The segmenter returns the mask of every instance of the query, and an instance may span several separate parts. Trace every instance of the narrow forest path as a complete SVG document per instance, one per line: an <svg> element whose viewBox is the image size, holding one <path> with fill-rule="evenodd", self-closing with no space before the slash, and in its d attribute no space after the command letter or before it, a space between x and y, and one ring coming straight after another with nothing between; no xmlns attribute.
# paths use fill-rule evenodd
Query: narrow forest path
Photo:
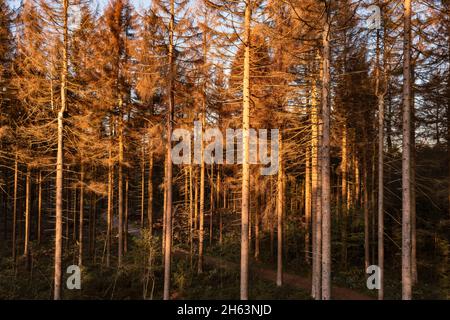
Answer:
<svg viewBox="0 0 450 320"><path fill-rule="evenodd" d="M337 286L332 286L332 298L338 300L373 300L373 298L367 295L358 292L354 290ZM311 280L301 276L285 272L283 275L283 282L291 287L304 290L308 292L311 290ZM276 271L265 267L252 265L250 267L250 272L254 273L261 279L275 283L276 281ZM239 269L239 265L236 263L224 260L219 258L208 256L204 256L204 263L211 266L227 269ZM183 256L189 256L189 251L181 249L174 249L174 255Z"/></svg>

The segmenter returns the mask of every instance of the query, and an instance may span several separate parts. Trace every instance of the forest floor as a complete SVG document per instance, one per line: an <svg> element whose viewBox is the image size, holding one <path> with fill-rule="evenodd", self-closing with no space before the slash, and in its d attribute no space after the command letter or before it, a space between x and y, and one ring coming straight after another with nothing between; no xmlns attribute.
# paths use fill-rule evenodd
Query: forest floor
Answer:
<svg viewBox="0 0 450 320"><path fill-rule="evenodd" d="M332 295L333 299L344 300L373 300L374 298L359 292L355 290L334 285L332 287ZM312 284L310 278L290 273L284 272L283 275L283 280L284 284L288 284L290 288L299 289L306 292L310 292ZM258 261L254 260L250 267L250 272L252 273L261 280L276 283L276 270L267 267ZM205 255L204 260L205 264L215 268L222 268L228 270L239 270L239 264L221 258ZM134 223L130 223L128 231L129 234L136 237L140 238L140 228ZM180 257L189 257L190 254L188 250L177 248L174 251L174 255ZM117 224L117 221L113 220L113 224Z"/></svg>
<svg viewBox="0 0 450 320"><path fill-rule="evenodd" d="M374 298L371 297L350 289L336 286L332 286L332 298L340 300L371 300ZM311 280L307 278L293 274L287 273L283 273L283 281L291 287L308 291L311 289ZM261 279L275 283L276 279L276 271L259 265L256 261L250 268L250 272L254 274ZM237 270L240 266L236 263L209 256L204 256L204 263L211 266L218 268L230 269ZM176 249L174 254L180 256L189 256L189 251L181 249Z"/></svg>
<svg viewBox="0 0 450 320"><path fill-rule="evenodd" d="M104 262L104 252L105 231L99 232L91 250L86 250L85 264L82 269L82 290L64 290L63 299L160 299L162 295L163 266L162 266L160 229L155 230L153 244L148 242L146 230L142 231L136 221L129 221L128 253L124 257L122 268L118 269L117 264L115 236L112 247L111 266L107 267ZM172 299L190 300L207 299L239 299L239 260L240 254L239 229L226 232L221 245L216 245L217 241L206 241L203 273L197 274L197 253L194 246L190 255L189 241L179 241L173 250L172 271ZM303 252L295 243L303 244L301 234L298 241L291 237L287 239L291 246L286 246L284 265L284 282L282 287L276 287L276 257L270 248L270 237L266 234L261 240L260 260L256 260L250 251L249 295L252 300L311 300L310 264L304 259ZM18 243L18 258L16 271L12 268L11 251L8 241L0 241L0 299L51 299L54 252L50 240L38 246L33 240L31 269L22 255L23 242ZM360 252L354 249L351 260L353 264L343 267L336 261L332 280L332 298L338 300L376 300L376 292L366 289L366 275L359 266L362 262L356 259ZM424 278L427 273L423 271L421 281L414 289L415 299L441 299L449 295L440 279ZM401 290L398 267L386 271L386 299L400 299ZM64 267L76 263L78 254L78 247L69 237L65 241L63 260ZM148 271L148 258L149 246L155 247L154 263L150 274ZM64 284L69 274L63 272ZM176 239L184 239L180 234L175 234ZM118 223L115 218L112 225L116 228Z"/></svg>

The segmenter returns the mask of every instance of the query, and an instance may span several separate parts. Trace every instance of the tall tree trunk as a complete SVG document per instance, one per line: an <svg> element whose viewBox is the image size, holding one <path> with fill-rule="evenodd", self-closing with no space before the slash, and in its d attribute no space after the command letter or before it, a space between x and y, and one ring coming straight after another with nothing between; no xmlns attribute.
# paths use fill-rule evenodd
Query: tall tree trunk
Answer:
<svg viewBox="0 0 450 320"><path fill-rule="evenodd" d="M389 88L390 84L386 84L387 88L387 108L385 116L386 126L386 135L387 153L391 153L393 149L392 136L392 121L393 123L392 117L393 111L392 113L393 97L392 90L393 89ZM388 174L390 171L389 169Z"/></svg>
<svg viewBox="0 0 450 320"><path fill-rule="evenodd" d="M194 228L193 215L194 208L193 181L193 171L192 164L190 164L189 167L189 236L190 254L191 266L192 268L193 248L193 237L194 231L193 226Z"/></svg>
<svg viewBox="0 0 450 320"><path fill-rule="evenodd" d="M366 271L370 264L370 253L369 230L369 197L368 174L368 165L367 152L368 151L364 150L364 163L363 182L364 188L363 201L364 223L364 253L365 251L364 260L365 269ZM367 144L367 138L366 141Z"/></svg>
<svg viewBox="0 0 450 320"><path fill-rule="evenodd" d="M226 184L225 186L225 175L224 177L223 194L223 208L226 209L228 208L228 188ZM449 130L450 132L450 129ZM450 134L449 135L450 137Z"/></svg>
<svg viewBox="0 0 450 320"><path fill-rule="evenodd" d="M318 113L319 109L317 103L317 84L315 80L312 86L311 105L311 124L312 128L311 147L312 179L312 255L313 259L312 270L312 297L316 299L320 299L320 274L321 266L319 257L321 252L320 239L321 230L320 226L321 206L320 186L319 183L320 172L318 164L318 157L319 135L320 130Z"/></svg>
<svg viewBox="0 0 450 320"><path fill-rule="evenodd" d="M110 265L110 258L111 246L112 232L113 198L113 194L114 190L113 186L114 180L113 175L112 152L110 144L109 148L108 171L108 189L107 212L107 222L106 245L106 266L109 267ZM110 143L112 144L112 140Z"/></svg>
<svg viewBox="0 0 450 320"><path fill-rule="evenodd" d="M42 172L43 171L39 170L38 181L38 220L37 237L37 241L39 245L41 243L42 235L42 229L43 225L42 216Z"/></svg>
<svg viewBox="0 0 450 320"><path fill-rule="evenodd" d="M123 193L123 170L124 152L123 129L123 115L120 113L119 116L119 147L118 176L118 265L119 269L122 265L123 255ZM120 97L119 102L119 108L120 112L122 108L122 100Z"/></svg>
<svg viewBox="0 0 450 320"><path fill-rule="evenodd" d="M415 93L414 89L415 77L415 63L414 61L411 70L411 135L410 140L411 163L411 167L410 171L411 177L411 231L411 267L412 285L416 284L418 279L417 270L417 260L416 255L417 251L416 230L416 154L415 131L415 99L414 97Z"/></svg>
<svg viewBox="0 0 450 320"><path fill-rule="evenodd" d="M94 194L92 191L89 195L89 212L88 227L89 235L88 233L89 256L92 257L93 255L93 246L94 238L93 240L94 234L93 229L94 219L94 215L93 213L95 204L94 199Z"/></svg>
<svg viewBox="0 0 450 320"><path fill-rule="evenodd" d="M342 207L340 208L342 213L341 216L341 231L342 237L341 260L341 264L345 267L347 263L347 235L348 211L350 203L347 199L348 195L348 188L347 190L348 182L348 150L347 137L348 133L346 124L344 124L342 134L342 148L341 175L341 191Z"/></svg>
<svg viewBox="0 0 450 320"><path fill-rule="evenodd" d="M18 181L18 155L17 150L15 154L14 171L14 185L13 206L13 212L12 233L12 257L14 265L15 265L16 260L17 244L16 234L17 236L17 203Z"/></svg>
<svg viewBox="0 0 450 320"><path fill-rule="evenodd" d="M354 175L354 188L352 202L352 206L356 208L356 204L360 202L360 179L359 160L357 154L357 146L355 142L354 146L353 155Z"/></svg>
<svg viewBox="0 0 450 320"><path fill-rule="evenodd" d="M72 187L74 188L71 188L73 193L72 210L71 209L72 215L72 244L76 244L77 238L77 219L76 221L77 215L77 195L78 191L76 187Z"/></svg>
<svg viewBox="0 0 450 320"><path fill-rule="evenodd" d="M249 242L248 236L249 228L249 183L250 179L249 160L249 139L250 117L250 55L251 25L252 1L248 0L245 5L244 28L244 52L243 95L243 111L242 116L243 120L243 150L242 173L242 194L241 217L241 251L240 274L240 296L241 300L248 300L248 272Z"/></svg>
<svg viewBox="0 0 450 320"><path fill-rule="evenodd" d="M189 193L188 189L189 185L189 174L188 167L186 166L183 167L184 183L184 210L186 210L187 212L188 207Z"/></svg>
<svg viewBox="0 0 450 320"><path fill-rule="evenodd" d="M198 172L197 168L192 169L195 171L194 174L193 180L194 184L194 230L198 230L198 215L199 207L198 209L199 198L199 194L198 177L197 179Z"/></svg>
<svg viewBox="0 0 450 320"><path fill-rule="evenodd" d="M172 233L172 169L171 146L172 127L174 108L174 92L175 88L174 83L174 74L175 70L174 59L174 39L175 17L175 1L171 0L170 5L169 41L168 65L170 69L169 76L169 105L167 125L167 180L166 178L167 187L166 226L165 231L164 274L164 291L163 296L164 300L168 300L170 297L170 281L171 259Z"/></svg>
<svg viewBox="0 0 450 320"><path fill-rule="evenodd" d="M217 169L216 186L216 192L215 201L217 209L221 208L220 207L220 200L221 184L221 180L220 167L218 164Z"/></svg>
<svg viewBox="0 0 450 320"><path fill-rule="evenodd" d="M212 162L211 167L210 186L210 211L209 230L209 242L210 246L212 245L213 233L213 224L214 204L214 165Z"/></svg>
<svg viewBox="0 0 450 320"><path fill-rule="evenodd" d="M9 181L8 176L7 176L5 171L3 171L5 178L5 189L3 193L2 191L2 200L1 205L3 210L4 216L4 223L3 221L4 230L3 237L6 242L8 238L8 213L9 193Z"/></svg>
<svg viewBox="0 0 450 320"><path fill-rule="evenodd" d="M124 240L123 238L124 244L123 243L124 248L124 253L126 254L128 250L128 232L129 226L128 222L129 212L129 178L128 174L126 174L125 179L125 193L124 198L125 196L124 207Z"/></svg>
<svg viewBox="0 0 450 320"><path fill-rule="evenodd" d="M269 201L268 205L270 214L269 217L269 225L270 231L269 229L270 235L270 254L271 262L273 262L274 256L274 219L273 200L273 181L274 180L270 179L270 192Z"/></svg>
<svg viewBox="0 0 450 320"><path fill-rule="evenodd" d="M150 242L152 242L153 234L153 179L152 181L153 173L154 161L153 157L153 153L151 150L149 153L149 159L148 180L148 192L147 215L149 234Z"/></svg>
<svg viewBox="0 0 450 320"><path fill-rule="evenodd" d="M29 253L29 249L30 227L30 196L31 198L30 191L30 169L28 165L27 164L26 178L26 182L25 201L25 230L24 251L24 256L28 258Z"/></svg>
<svg viewBox="0 0 450 320"><path fill-rule="evenodd" d="M449 69L447 71L447 88L446 92L447 98L447 107L446 111L447 121L447 145L448 167L448 188L447 193L448 191L448 212L450 217L450 5L447 5L447 13L448 11L447 20L447 32L448 46L447 53Z"/></svg>
<svg viewBox="0 0 450 320"><path fill-rule="evenodd" d="M254 256L256 261L260 260L259 259L260 253L260 196L256 195L255 217L255 249ZM221 215L220 217L220 225L221 223Z"/></svg>
<svg viewBox="0 0 450 320"><path fill-rule="evenodd" d="M94 197L92 204L93 205L92 216L93 214L92 221L92 249L91 253L94 264L96 260L96 228L97 210L97 203L95 200L95 194Z"/></svg>
<svg viewBox="0 0 450 320"><path fill-rule="evenodd" d="M66 170L68 174L64 177L63 182L63 191L65 191L65 198L67 199L65 209L66 207L65 214L63 221L63 226L65 230L65 243L64 247L67 251L68 250L69 242L69 233L70 217L69 219L71 200L71 188L67 187L67 182L70 178L70 168L67 164L66 169Z"/></svg>
<svg viewBox="0 0 450 320"><path fill-rule="evenodd" d="M447 117L447 145L448 167L448 212L450 218L450 5L447 5L447 39L448 43L447 54L447 60L448 65L447 76L447 92L446 90L447 98L447 111L446 109Z"/></svg>
<svg viewBox="0 0 450 320"><path fill-rule="evenodd" d="M356 139L354 136L353 145L353 150L352 159L353 163L354 179L353 188L352 192L348 194L350 199L350 206L354 208L361 204L360 201L361 200L359 194L360 190L360 186L359 165L359 161L357 153L358 151L355 139Z"/></svg>
<svg viewBox="0 0 450 320"><path fill-rule="evenodd" d="M378 160L378 266L380 269L380 288L378 291L378 299L383 301L384 297L384 96L378 98L379 119L378 136L379 149Z"/></svg>
<svg viewBox="0 0 450 320"><path fill-rule="evenodd" d="M84 177L85 173L84 172L84 168L83 164L81 164L80 169L80 189L79 220L79 244L78 263L79 267L83 266L83 235L84 213Z"/></svg>
<svg viewBox="0 0 450 320"><path fill-rule="evenodd" d="M310 265L310 235L311 213L311 197L312 199L311 190L311 160L310 162L311 152L309 146L306 146L306 154L305 159L306 163L305 176L305 248L304 246L305 254L305 261Z"/></svg>
<svg viewBox="0 0 450 320"><path fill-rule="evenodd" d="M163 219L162 224L163 222L163 226L162 235L163 233L162 242L162 255L164 258L165 248L165 235L166 229L167 215L166 217L167 211L167 157L165 157L164 164L164 190L163 209Z"/></svg>
<svg viewBox="0 0 450 320"><path fill-rule="evenodd" d="M277 286L282 286L283 280L283 257L282 253L283 245L283 218L284 192L283 183L284 185L283 176L283 155L282 157L283 149L283 144L282 135L280 131L278 142L278 160L279 166L278 170L277 187L277 275L276 282Z"/></svg>
<svg viewBox="0 0 450 320"><path fill-rule="evenodd" d="M378 29L377 33L376 66L376 84L375 93L377 97L378 111L378 236L378 265L380 273L379 279L380 283L380 287L378 291L378 300L384 300L384 110L384 101L385 91L381 93L380 86L381 79L380 66L380 33ZM385 62L386 56L384 56L383 60ZM385 74L385 80L386 78L386 70L384 70ZM386 63L384 63L384 68L386 68ZM387 86L387 82L383 85Z"/></svg>
<svg viewBox="0 0 450 320"><path fill-rule="evenodd" d="M204 232L204 218L205 196L205 174L204 151L203 132L205 123L206 102L204 98L202 101L202 107L201 118L202 128L200 134L201 145L200 146L201 150L200 151L200 186L199 221L198 238L199 236L198 251L198 261L197 272L202 274L203 270Z"/></svg>
<svg viewBox="0 0 450 320"><path fill-rule="evenodd" d="M375 251L376 249L374 244L375 242L376 215L375 213L376 211L376 176L375 178L376 172L377 161L376 159L377 155L376 154L376 149L377 147L375 142L371 142L372 147L371 164L371 178L370 182L371 186L371 190L370 195L371 195L370 202L370 213L371 227L370 231L371 255L371 260L374 264L376 260L375 255ZM377 126L375 122L373 128L376 133Z"/></svg>
<svg viewBox="0 0 450 320"><path fill-rule="evenodd" d="M403 113L402 130L403 134L402 153L402 243L402 300L410 300L412 296L411 254L411 183L410 179L411 175L411 148L410 144L411 136L411 0L404 0L404 51L403 74L404 79L403 88Z"/></svg>
<svg viewBox="0 0 450 320"><path fill-rule="evenodd" d="M322 125L323 125L321 149L321 158L322 206L322 258L322 300L329 300L331 296L331 194L330 171L330 117L331 109L329 101L330 97L330 43L329 39L330 25L328 13L328 6L325 10L323 37L323 68L322 91Z"/></svg>
<svg viewBox="0 0 450 320"><path fill-rule="evenodd" d="M142 154L141 159L142 157L141 166L141 222L140 220L141 227L141 231L144 227L144 221L145 201L145 149L143 144L142 149Z"/></svg>
<svg viewBox="0 0 450 320"><path fill-rule="evenodd" d="M58 113L58 134L57 153L56 176L56 213L55 236L54 278L54 300L61 300L61 274L62 252L62 211L63 201L62 197L63 179L63 155L64 113L66 110L67 105L66 96L67 95L66 80L68 73L68 18L69 0L63 0L63 48L62 52L63 66L61 72L61 107Z"/></svg>

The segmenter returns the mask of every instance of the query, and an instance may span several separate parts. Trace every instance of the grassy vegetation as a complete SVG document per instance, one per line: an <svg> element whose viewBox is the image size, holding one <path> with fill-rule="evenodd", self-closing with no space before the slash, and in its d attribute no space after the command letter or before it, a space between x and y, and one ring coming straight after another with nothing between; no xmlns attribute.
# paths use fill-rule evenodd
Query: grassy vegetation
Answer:
<svg viewBox="0 0 450 320"><path fill-rule="evenodd" d="M104 239L100 234L96 241L96 249L93 256L85 252L85 264L82 268L82 290L63 290L63 299L162 299L162 289L161 240L158 233L154 234L151 248L148 233L145 229L142 236L134 237L130 236L129 249L124 258L123 267L118 271L115 250L111 256L111 267L106 267L103 255ZM31 242L32 254L29 259L19 255L14 271L9 242L1 241L0 247L0 299L53 299L53 241L47 241L38 246L35 242ZM217 268L206 264L202 274L197 274L197 264L195 251L192 262L188 256L174 255L172 266L172 299L239 299L239 271L237 266L232 268ZM332 281L334 285L351 289L375 298L377 293L366 288L366 275L364 269L361 220L355 219L351 228L355 231L348 236L348 264L342 264L340 253L342 244L338 233L333 234L332 250L334 253L332 263ZM446 241L439 241L434 244L434 251L422 253L419 257L419 282L414 288L414 299L450 299L450 273L447 263L449 247ZM289 214L285 228L284 272L310 278L311 266L305 261L304 242L304 234L296 228L295 221L290 221ZM231 224L234 218L230 215L230 221L223 235L222 245L218 243L217 229L211 246L206 240L205 255L221 259L238 265L240 257L240 225ZM302 290L285 285L281 288L276 287L274 282L260 279L255 272L250 272L250 290L249 295L251 299L310 299L309 290ZM392 241L388 241L386 245L391 253L387 258L385 277L385 299L401 299L400 264L400 250L394 246ZM260 254L258 261L252 258L250 267L276 270L275 251L271 252L270 235L266 233L261 233ZM63 273L63 284L65 289L66 280L69 275L65 272L68 265L77 264L77 247L70 244L64 248ZM175 232L176 246L189 251L188 235L184 233L187 228L176 228L181 232ZM152 270L148 269L148 253L152 247ZM430 243L422 241L419 246L431 247ZM254 242L251 243L250 256L254 255ZM22 248L22 244L18 243L18 249ZM228 219L224 216L225 224Z"/></svg>
<svg viewBox="0 0 450 320"><path fill-rule="evenodd" d="M147 273L145 266L146 257L144 253L148 249L142 246L143 240L135 239L131 251L126 255L123 268L119 271L114 267L106 268L101 262L101 256L97 257L95 262L88 258L82 269L82 290L73 290L63 289L63 299L116 299L120 300L144 298L144 288L147 287L146 298L162 299L162 270L159 256L155 256L151 277L146 277ZM53 263L53 253L48 247L34 250L32 258L33 264L30 269L25 258L19 257L15 272L10 258L2 258L0 262L0 299L52 299ZM207 266L201 275L196 274L195 261L192 267L188 257L173 257L172 299L239 299L239 271L234 269L229 270ZM278 289L274 283L261 280L252 274L250 285L250 299L309 299L309 293L286 286ZM64 256L64 267L76 263L74 250L67 250ZM3 244L1 250L1 256L6 257L9 253ZM68 274L63 273L63 279L64 289ZM116 260L112 256L111 265L116 266Z"/></svg>

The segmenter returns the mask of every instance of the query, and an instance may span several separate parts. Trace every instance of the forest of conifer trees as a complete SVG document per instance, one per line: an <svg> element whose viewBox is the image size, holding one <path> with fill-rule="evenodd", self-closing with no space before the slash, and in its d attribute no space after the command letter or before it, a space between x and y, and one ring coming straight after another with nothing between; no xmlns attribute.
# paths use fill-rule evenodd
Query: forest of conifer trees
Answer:
<svg viewBox="0 0 450 320"><path fill-rule="evenodd" d="M446 0L110 0L0 0L0 300L22 299L145 300L246 299L331 300L450 299L450 2Z"/></svg>

